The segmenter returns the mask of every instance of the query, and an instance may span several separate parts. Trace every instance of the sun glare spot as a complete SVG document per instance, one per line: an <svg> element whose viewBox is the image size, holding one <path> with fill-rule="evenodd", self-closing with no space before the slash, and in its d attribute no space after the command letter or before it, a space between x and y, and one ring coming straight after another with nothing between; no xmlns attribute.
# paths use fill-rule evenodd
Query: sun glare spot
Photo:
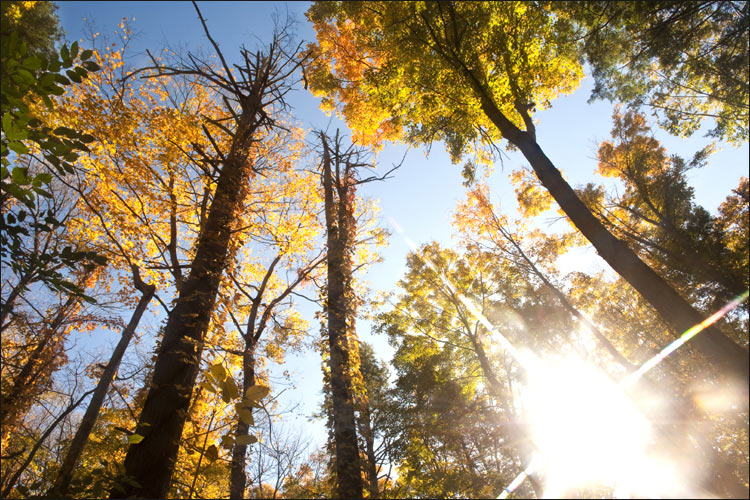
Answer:
<svg viewBox="0 0 750 500"><path fill-rule="evenodd" d="M634 468L645 460L651 434L651 425L616 383L594 368L579 360L561 359L557 360L539 360L529 374L528 384L522 395L531 428L532 438L543 460L548 490L545 496L563 495L567 489L594 485L611 486L624 482Z"/></svg>

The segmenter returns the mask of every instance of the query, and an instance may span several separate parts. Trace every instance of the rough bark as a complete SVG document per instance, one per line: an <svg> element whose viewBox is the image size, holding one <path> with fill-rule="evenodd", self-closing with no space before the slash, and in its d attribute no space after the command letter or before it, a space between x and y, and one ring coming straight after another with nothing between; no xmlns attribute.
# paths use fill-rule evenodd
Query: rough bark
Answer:
<svg viewBox="0 0 750 500"><path fill-rule="evenodd" d="M140 278L138 270L134 267L134 279L136 288L143 293L128 324L122 333L121 338L113 352L109 362L101 376L88 407L81 421L60 468L55 483L47 496L58 497L63 497L67 495L74 469L79 459L95 423L107 393L123 358L125 352L149 303L153 297L156 289L154 285L144 283Z"/></svg>
<svg viewBox="0 0 750 500"><path fill-rule="evenodd" d="M487 116L498 128L505 138L520 149L542 183L573 223L592 244L603 259L654 307L660 315L679 335L705 319L699 313L656 273L638 258L630 248L608 231L583 203L533 138L533 134L520 130L505 117L487 96L482 95L482 107ZM746 401L750 363L747 351L734 342L715 327L711 326L690 341L717 372L740 384L744 388Z"/></svg>
<svg viewBox="0 0 750 500"><path fill-rule="evenodd" d="M336 460L337 491L340 498L363 498L363 489L354 410L355 407L349 372L350 367L348 334L351 327L348 323L351 295L347 287L350 281L351 269L347 245L351 228L346 212L346 199L348 192L341 193L341 185L335 187L332 171L332 159L327 143L324 138L323 175L328 256L327 297L328 335L330 351L331 394ZM338 199L334 201L334 188L338 188L339 194Z"/></svg>
<svg viewBox="0 0 750 500"><path fill-rule="evenodd" d="M230 475L230 498L235 499L243 499L247 480L245 470L246 458L248 445L235 443L232 452L232 457ZM249 388L255 384L255 372L254 368L256 340L251 336L245 347L243 354L243 375L242 394L243 396ZM249 424L239 418L235 430L235 439L248 435L249 428Z"/></svg>
<svg viewBox="0 0 750 500"><path fill-rule="evenodd" d="M361 405L360 412L360 417L363 437L365 441L367 461L367 469L366 469L368 481L369 498L376 499L380 497L378 481L377 465L374 447L374 437L372 429L371 416L369 407L369 403L366 399Z"/></svg>
<svg viewBox="0 0 750 500"><path fill-rule="evenodd" d="M226 266L232 224L240 207L246 181L250 168L247 152L257 126L256 115L260 110L258 98L244 106L230 152L218 177L216 189L204 230L200 235L190 273L181 287L175 308L170 313L154 368L153 381L145 401L136 432L145 437L141 442L130 446L125 461L126 474L134 479L140 486L125 485L122 491L111 491L111 498L126 498L133 495L146 498L163 498L167 495L177 456L181 434L186 420L191 396L198 373L204 338L216 300L221 276Z"/></svg>

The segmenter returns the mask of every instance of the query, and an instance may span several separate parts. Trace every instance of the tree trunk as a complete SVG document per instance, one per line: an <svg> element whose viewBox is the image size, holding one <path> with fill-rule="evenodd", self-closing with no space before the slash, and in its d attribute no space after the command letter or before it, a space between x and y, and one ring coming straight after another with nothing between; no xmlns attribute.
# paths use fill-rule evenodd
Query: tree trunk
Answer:
<svg viewBox="0 0 750 500"><path fill-rule="evenodd" d="M522 470L530 464L534 449L532 442L528 435L527 431L518 423L518 419L513 416L513 410L511 406L507 404L511 400L511 396L505 391L501 383L496 376L484 349L478 340L472 335L468 323L464 322L464 325L470 338L473 349L476 354L483 374L488 383L491 393L497 402L506 402L506 411L510 413L511 418L509 423L506 427L507 431L514 448L519 451L515 454L522 459L520 466ZM542 498L543 492L543 487L536 477L529 475L528 478L537 498Z"/></svg>
<svg viewBox="0 0 750 500"><path fill-rule="evenodd" d="M243 109L229 155L225 160L217 181L217 185L205 227L198 240L190 274L182 285L176 305L169 315L162 342L154 367L153 380L144 404L136 432L145 438L139 443L130 445L125 460L126 474L134 479L140 486L124 485L123 491L110 491L110 498L125 498L132 496L147 498L166 498L178 453L182 432L187 416L193 388L198 374L204 339L215 303L222 274L226 266L233 222L240 207L250 166L248 151L256 126L255 116L260 111L256 106L250 105Z"/></svg>
<svg viewBox="0 0 750 500"><path fill-rule="evenodd" d="M51 371L46 368L56 360L56 350L61 349L63 345L65 336L61 334L60 329L80 300L78 296L71 294L63 305L59 307L56 314L40 334L38 343L21 369L13 379L11 387L0 399L0 425L2 429L3 442L32 404L33 389L44 386L49 380Z"/></svg>
<svg viewBox="0 0 750 500"><path fill-rule="evenodd" d="M127 326L124 330L107 366L101 376L88 407L81 421L60 468L55 483L47 496L58 497L63 497L67 495L74 469L93 428L107 393L118 369L125 352L135 332L140 320L155 292L155 286L143 283L135 271L136 287L143 293Z"/></svg>
<svg viewBox="0 0 750 500"><path fill-rule="evenodd" d="M573 223L593 245L601 257L655 308L661 316L679 335L705 319L657 274L639 259L629 247L610 233L582 202L554 165L546 156L531 134L519 129L506 118L488 97L482 96L482 107L485 113L498 128L506 139L519 148L531 165L542 184L549 192ZM715 327L710 326L700 335L690 341L715 369L743 387L745 404L747 406L748 378L750 363L747 351L735 343Z"/></svg>
<svg viewBox="0 0 750 500"><path fill-rule="evenodd" d="M77 401L71 402L67 408L58 416L36 442L23 462L10 478L0 494L0 498L8 498L14 486L20 477L32 461L36 453L44 442L64 418L71 413L74 409L78 407L83 400L91 394L95 390L89 390L82 395Z"/></svg>
<svg viewBox="0 0 750 500"><path fill-rule="evenodd" d="M6 318L12 313L16 300L25 288L32 280L34 272L32 266L32 270L27 270L23 276L19 280L15 287L12 288L5 302L0 307L0 328L6 328Z"/></svg>
<svg viewBox="0 0 750 500"><path fill-rule="evenodd" d="M235 434L235 442L232 453L232 458L230 476L230 493L229 497L233 499L243 499L246 485L246 476L245 471L247 448L248 445L236 443L237 438L248 435L249 424L238 418ZM256 341L251 334L247 340L245 349L243 353L243 380L241 396L243 397L248 389L255 384L255 372L254 368Z"/></svg>
<svg viewBox="0 0 750 500"><path fill-rule="evenodd" d="M350 379L349 336L348 314L351 306L348 302L351 298L347 286L350 282L351 264L347 254L350 228L346 215L346 197L334 200L334 184L331 169L332 159L324 138L323 180L324 184L328 255L327 295L328 331L330 354L331 393L336 461L337 493L340 498L363 498L363 490L354 411L354 401Z"/></svg>
<svg viewBox="0 0 750 500"><path fill-rule="evenodd" d="M380 496L379 490L377 469L376 458L374 448L374 437L372 429L371 416L369 408L369 403L366 399L361 406L360 413L360 417L362 428L362 432L366 445L368 486L369 492L369 498L376 499Z"/></svg>

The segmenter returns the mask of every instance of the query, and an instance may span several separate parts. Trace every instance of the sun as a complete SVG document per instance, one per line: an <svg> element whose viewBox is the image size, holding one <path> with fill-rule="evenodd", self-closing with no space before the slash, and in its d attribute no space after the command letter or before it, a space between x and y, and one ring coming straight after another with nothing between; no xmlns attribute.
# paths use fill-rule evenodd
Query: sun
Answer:
<svg viewBox="0 0 750 500"><path fill-rule="evenodd" d="M546 486L545 497L561 497L570 489L597 486L612 488L618 496L663 491L672 483L674 474L668 463L650 454L653 427L620 386L596 368L579 359L569 358L535 360L528 371L528 381L520 396L532 440L538 451Z"/></svg>

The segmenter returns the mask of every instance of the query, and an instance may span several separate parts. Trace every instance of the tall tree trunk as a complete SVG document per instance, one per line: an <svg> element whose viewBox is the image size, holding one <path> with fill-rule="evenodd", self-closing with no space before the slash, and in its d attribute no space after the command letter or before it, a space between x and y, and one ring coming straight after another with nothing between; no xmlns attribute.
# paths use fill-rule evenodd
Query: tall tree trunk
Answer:
<svg viewBox="0 0 750 500"><path fill-rule="evenodd" d="M573 223L592 244L603 259L654 307L661 316L679 335L705 319L654 271L641 261L629 247L610 233L582 202L577 195L537 144L533 130L521 131L503 115L478 82L475 85L481 97L483 111L498 128L506 139L519 148L531 165L542 184L549 192ZM745 393L744 401L747 406L748 378L750 363L747 351L735 343L717 328L712 326L691 341L697 349L718 372L741 384Z"/></svg>
<svg viewBox="0 0 750 500"><path fill-rule="evenodd" d="M165 498L168 492L179 448L181 435L187 417L192 392L198 373L204 338L216 300L221 277L226 266L233 222L240 207L249 170L248 151L257 125L256 116L260 110L258 106L260 98L247 99L234 136L230 153L223 163L204 230L199 237L190 273L180 289L176 305L169 315L160 350L155 363L152 384L145 401L136 432L145 438L139 443L130 445L125 460L125 473L139 483L138 487L126 484L122 491L111 491L110 498L126 498L130 496L149 498Z"/></svg>
<svg viewBox="0 0 750 500"><path fill-rule="evenodd" d="M249 424L241 419L238 419L235 431L235 443L232 452L232 458L230 474L230 498L235 499L243 499L246 485L246 475L245 470L247 450L248 445L237 443L237 439L248 434ZM243 397L248 389L255 384L255 370L254 368L256 341L253 335L250 335L246 342L246 346L243 355L243 380L241 397ZM252 324L254 324L254 318L251 318Z"/></svg>
<svg viewBox="0 0 750 500"><path fill-rule="evenodd" d="M118 369L125 352L135 332L141 318L153 296L156 289L154 285L144 283L140 278L137 268L133 267L135 287L143 293L129 322L124 330L107 366L101 376L88 407L81 421L60 468L55 483L47 496L58 497L63 497L67 495L74 469L78 461L95 423L107 393Z"/></svg>
<svg viewBox="0 0 750 500"><path fill-rule="evenodd" d="M346 211L348 192L334 200L334 181L332 171L332 159L326 140L324 139L323 175L328 255L327 296L328 332L330 352L331 393L336 461L337 491L339 498L363 498L363 490L354 411L355 407L350 378L350 353L349 330L353 327L349 323L351 292L346 286L350 284L351 266L347 245L350 233L353 229L348 222ZM338 185L342 180L337 176Z"/></svg>
<svg viewBox="0 0 750 500"><path fill-rule="evenodd" d="M367 467L367 471L369 498L376 499L380 496L379 490L377 468L376 458L374 448L374 437L372 427L371 416L369 406L369 402L366 400L361 404L360 417L362 432L366 445Z"/></svg>

